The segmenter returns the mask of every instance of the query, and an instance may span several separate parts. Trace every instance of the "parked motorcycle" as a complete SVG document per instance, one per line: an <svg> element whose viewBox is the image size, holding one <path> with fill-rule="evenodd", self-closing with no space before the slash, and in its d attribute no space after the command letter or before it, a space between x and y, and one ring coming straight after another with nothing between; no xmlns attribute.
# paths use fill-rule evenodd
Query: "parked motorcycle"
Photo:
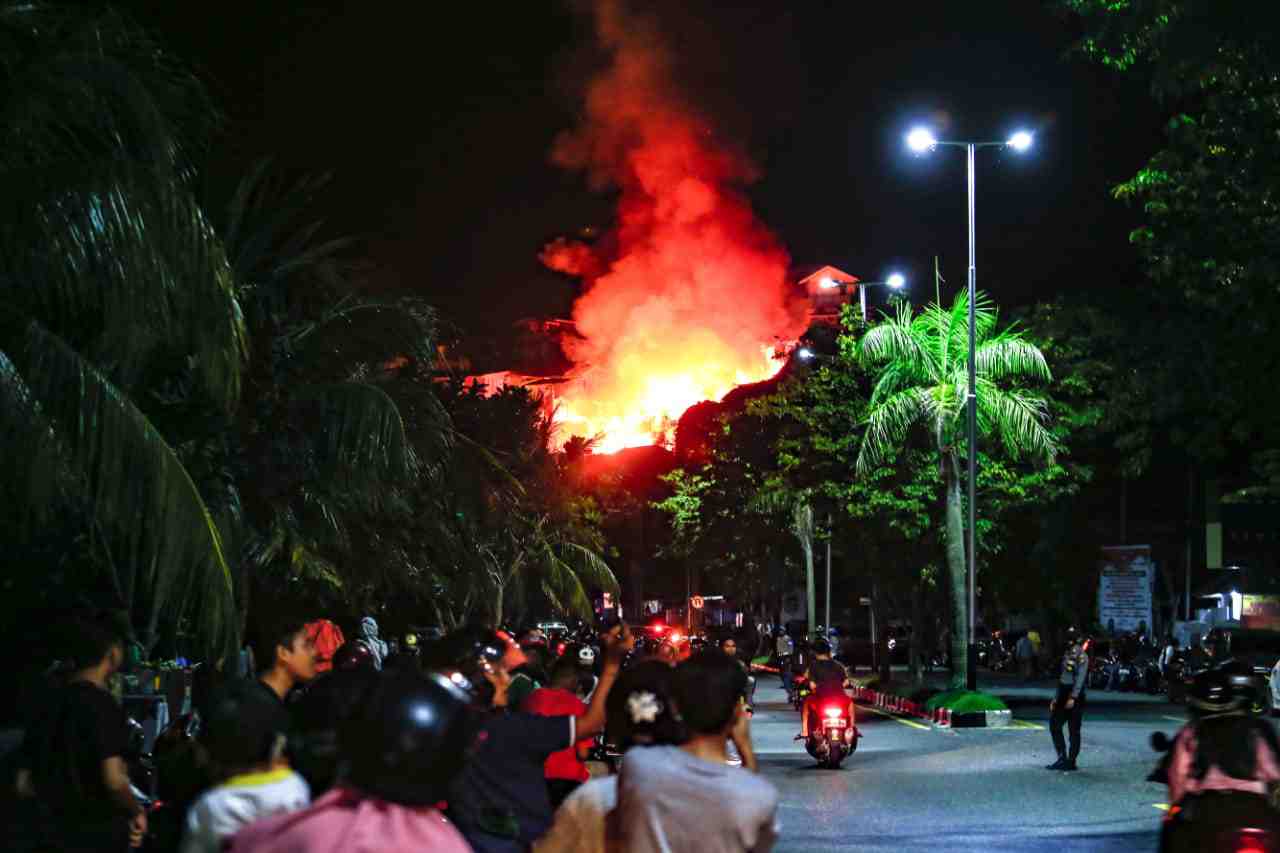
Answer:
<svg viewBox="0 0 1280 853"><path fill-rule="evenodd" d="M806 751L818 761L819 766L831 769L838 769L843 760L856 750L861 735L856 726L853 717L854 705L850 702L831 701L822 703L816 722L806 741Z"/></svg>

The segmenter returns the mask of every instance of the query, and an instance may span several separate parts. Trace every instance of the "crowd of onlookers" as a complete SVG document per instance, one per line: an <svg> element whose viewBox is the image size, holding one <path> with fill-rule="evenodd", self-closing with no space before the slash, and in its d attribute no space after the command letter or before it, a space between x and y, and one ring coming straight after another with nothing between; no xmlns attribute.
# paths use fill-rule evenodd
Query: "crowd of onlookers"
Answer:
<svg viewBox="0 0 1280 853"><path fill-rule="evenodd" d="M758 774L751 740L748 674L731 641L672 663L668 656L639 654L628 626L618 624L585 643L553 643L534 629L517 635L471 625L394 655L366 622L357 639L317 656L315 637L304 621L281 618L257 633L250 678L208 668L197 681L191 707L155 743L160 797L150 801L132 784L127 720L108 687L127 659L125 638L104 619L76 623L67 662L44 695L16 753L8 757L11 849L72 851L144 849L201 853L301 853L305 851L442 851L769 850L777 836L777 792Z"/></svg>

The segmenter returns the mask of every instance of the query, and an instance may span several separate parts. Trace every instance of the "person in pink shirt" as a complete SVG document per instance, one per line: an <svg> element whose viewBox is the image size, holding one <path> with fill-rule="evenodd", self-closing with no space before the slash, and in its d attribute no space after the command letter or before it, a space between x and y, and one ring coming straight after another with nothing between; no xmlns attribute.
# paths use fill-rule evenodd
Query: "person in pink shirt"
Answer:
<svg viewBox="0 0 1280 853"><path fill-rule="evenodd" d="M350 766L341 783L306 809L254 823L234 835L230 850L234 853L403 853L431 850L435 853L470 853L471 848L450 821L436 808L451 781L461 769L471 737L466 695L442 675L399 672L381 676L363 711L341 732L341 749Z"/></svg>
<svg viewBox="0 0 1280 853"><path fill-rule="evenodd" d="M1167 775L1171 809L1163 830L1162 849L1188 850L1219 849L1213 841L1219 834L1249 826L1280 834L1280 816L1269 806L1269 787L1280 781L1280 744L1270 724L1253 716L1252 711L1258 692L1251 673L1235 671L1229 666L1200 674L1189 693L1188 704L1194 718L1178 734L1173 744Z"/></svg>

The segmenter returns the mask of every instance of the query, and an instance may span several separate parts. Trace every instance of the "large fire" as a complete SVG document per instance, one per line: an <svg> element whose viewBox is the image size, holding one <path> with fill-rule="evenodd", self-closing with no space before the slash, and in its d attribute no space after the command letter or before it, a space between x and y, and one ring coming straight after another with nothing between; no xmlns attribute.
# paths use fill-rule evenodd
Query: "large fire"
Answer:
<svg viewBox="0 0 1280 853"><path fill-rule="evenodd" d="M653 21L631 14L621 0L599 0L594 7L598 38L611 57L609 67L588 85L583 124L557 139L552 158L563 167L587 170L595 187L617 186L621 190L616 231L593 246L561 239L546 246L541 259L553 269L582 277L586 289L573 308L579 339L568 342L568 354L577 366L557 395L559 439L580 436L599 439L598 450L606 452L660 442L685 410L702 400L718 400L736 386L769 378L780 366L772 357L779 342L795 339L804 329L805 305L787 284L788 255L756 217L738 187L755 178L755 169L740 151L717 140L706 119L682 98L671 77L669 56Z"/></svg>

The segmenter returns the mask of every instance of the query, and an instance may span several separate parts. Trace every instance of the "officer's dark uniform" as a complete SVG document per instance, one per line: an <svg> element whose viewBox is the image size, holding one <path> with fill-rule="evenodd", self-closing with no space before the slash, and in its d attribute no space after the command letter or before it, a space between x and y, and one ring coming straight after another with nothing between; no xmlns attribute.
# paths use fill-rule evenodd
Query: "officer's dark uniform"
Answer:
<svg viewBox="0 0 1280 853"><path fill-rule="evenodd" d="M1089 668L1088 654L1074 640L1064 655L1050 723L1051 735L1059 759L1047 769L1076 771L1076 761L1081 747L1081 728L1086 695L1086 687ZM1064 723L1069 727L1070 750L1068 754L1062 731ZM1071 709L1067 707L1067 701L1074 699Z"/></svg>

